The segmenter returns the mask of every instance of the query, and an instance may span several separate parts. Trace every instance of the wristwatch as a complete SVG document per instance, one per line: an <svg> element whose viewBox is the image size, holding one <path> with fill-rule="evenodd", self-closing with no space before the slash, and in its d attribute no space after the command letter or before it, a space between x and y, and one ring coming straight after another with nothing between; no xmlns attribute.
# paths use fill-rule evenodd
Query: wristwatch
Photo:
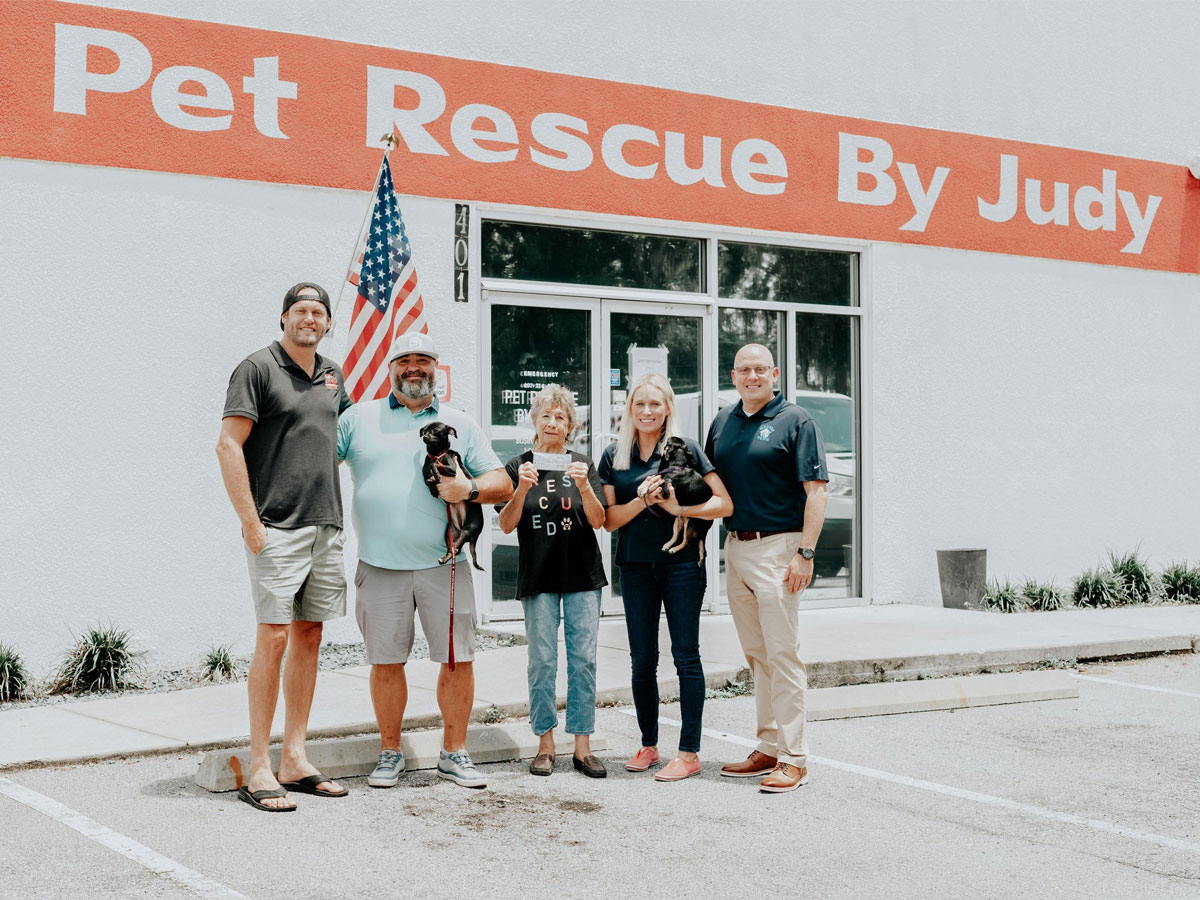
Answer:
<svg viewBox="0 0 1200 900"><path fill-rule="evenodd" d="M474 478L470 479L471 490L467 498L468 502L474 502L478 500L479 494L479 490L477 481Z"/></svg>
<svg viewBox="0 0 1200 900"><path fill-rule="evenodd" d="M813 548L801 547L797 552L804 560L812 560L815 555L815 551Z"/></svg>

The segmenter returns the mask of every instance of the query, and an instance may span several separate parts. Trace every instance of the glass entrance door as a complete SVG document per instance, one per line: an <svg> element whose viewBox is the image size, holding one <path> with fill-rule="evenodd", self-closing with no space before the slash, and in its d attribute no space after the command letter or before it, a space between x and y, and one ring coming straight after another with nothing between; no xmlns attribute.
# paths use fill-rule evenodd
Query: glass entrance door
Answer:
<svg viewBox="0 0 1200 900"><path fill-rule="evenodd" d="M580 425L571 442L571 449L588 454L597 462L606 447L616 438L631 383L644 372L661 372L672 382L684 434L703 443L705 426L711 418L716 379L704 361L711 319L708 308L700 305L551 297L490 292L487 306L489 346L485 362L491 377L485 395L485 421L489 422L492 445L503 463L530 448L533 432L528 414L531 399L546 383L561 383L573 391ZM491 563L486 573L477 573L491 600L489 619L520 619L521 607L515 596L518 553L516 534L503 535L491 515ZM610 585L603 593L603 613L621 614L619 576L612 563L616 537L600 531L598 536ZM710 532L708 604L716 604L716 529Z"/></svg>
<svg viewBox="0 0 1200 900"><path fill-rule="evenodd" d="M675 393L682 434L703 444L706 419L704 378L705 310L696 306L603 301L604 342L608 377L605 387L609 432L599 451L616 438L627 404L630 386L642 375L653 372L667 376ZM619 569L609 566L610 587L601 610L607 613L620 613L622 609ZM619 536L615 533L606 535L610 560L614 560Z"/></svg>

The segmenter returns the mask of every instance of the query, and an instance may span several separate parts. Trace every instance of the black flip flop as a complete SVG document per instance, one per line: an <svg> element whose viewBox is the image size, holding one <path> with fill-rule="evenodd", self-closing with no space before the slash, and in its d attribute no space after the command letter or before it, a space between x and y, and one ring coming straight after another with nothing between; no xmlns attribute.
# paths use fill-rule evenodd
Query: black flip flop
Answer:
<svg viewBox="0 0 1200 900"><path fill-rule="evenodd" d="M237 792L238 798L259 810L267 812L288 812L295 811L296 805L288 807L276 807L268 806L260 802L263 799L271 798L286 797L288 792L282 787L275 789L252 791L246 786L241 786Z"/></svg>
<svg viewBox="0 0 1200 900"><path fill-rule="evenodd" d="M333 779L318 773L301 779L297 781L281 782L281 787L291 791L317 796L336 798L348 796L349 790L344 787L338 792L319 790L318 786L323 783L332 782Z"/></svg>

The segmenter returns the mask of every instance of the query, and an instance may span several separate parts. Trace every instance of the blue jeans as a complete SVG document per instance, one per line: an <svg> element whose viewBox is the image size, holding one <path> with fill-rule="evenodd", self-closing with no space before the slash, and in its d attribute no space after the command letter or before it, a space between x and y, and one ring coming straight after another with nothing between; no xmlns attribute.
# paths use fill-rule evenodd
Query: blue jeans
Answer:
<svg viewBox="0 0 1200 900"><path fill-rule="evenodd" d="M658 744L659 697L657 671L659 654L659 613L665 608L673 659L679 682L681 727L678 749L683 752L699 752L706 681L699 652L699 622L706 585L706 570L694 562L625 564L620 567L621 583L631 657L633 698L644 747Z"/></svg>
<svg viewBox="0 0 1200 900"><path fill-rule="evenodd" d="M558 725L556 683L558 655L557 638L560 619L560 598L568 667L566 717L566 732L578 735L589 735L594 732L596 695L596 658L601 590L562 593L544 593L522 598L528 644L528 664L527 671L530 702L530 722L533 732L540 736Z"/></svg>

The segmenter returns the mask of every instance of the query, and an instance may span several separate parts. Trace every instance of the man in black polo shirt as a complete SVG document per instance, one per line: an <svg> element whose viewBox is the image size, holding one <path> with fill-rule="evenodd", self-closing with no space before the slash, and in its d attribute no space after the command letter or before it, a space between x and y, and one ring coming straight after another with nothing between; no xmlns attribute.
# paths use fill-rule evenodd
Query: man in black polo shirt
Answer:
<svg viewBox="0 0 1200 900"><path fill-rule="evenodd" d="M289 811L296 808L287 790L327 797L345 796L347 791L318 772L306 759L305 741L317 670L323 622L346 614L346 581L342 557L343 519L337 452L337 416L350 405L340 366L315 351L331 324L329 297L319 285L301 282L286 292L281 317L282 339L242 360L230 378L217 452L226 489L241 522L258 625L255 649L248 677L251 754L247 783L239 788L239 798L263 811ZM284 670L285 730L278 776L272 772L268 742L280 684L280 663L288 649Z"/></svg>
<svg viewBox="0 0 1200 900"><path fill-rule="evenodd" d="M799 656L799 595L812 581L815 549L826 511L828 477L822 437L811 415L773 391L780 375L769 350L761 344L748 344L736 353L732 377L741 401L720 411L710 427L705 450L734 502L734 514L723 521L729 532L725 547L727 595L738 636L754 678L759 746L744 761L723 766L720 774L732 777L762 777L760 790L785 793L808 781L805 730L806 669Z"/></svg>

